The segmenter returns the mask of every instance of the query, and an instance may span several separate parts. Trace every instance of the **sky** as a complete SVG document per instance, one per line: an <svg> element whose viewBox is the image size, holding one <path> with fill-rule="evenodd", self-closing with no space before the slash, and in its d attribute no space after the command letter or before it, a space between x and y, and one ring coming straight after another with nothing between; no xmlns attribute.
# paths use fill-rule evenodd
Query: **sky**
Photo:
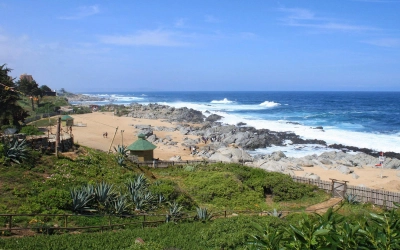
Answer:
<svg viewBox="0 0 400 250"><path fill-rule="evenodd" d="M400 0L250 0L246 1L238 0L145 0L96 1L74 0L62 1L46 0L0 0L0 65L5 64L12 69L11 76L18 78L23 73L31 74L39 85L46 85L53 89L63 88L71 92L173 91L400 91Z"/></svg>

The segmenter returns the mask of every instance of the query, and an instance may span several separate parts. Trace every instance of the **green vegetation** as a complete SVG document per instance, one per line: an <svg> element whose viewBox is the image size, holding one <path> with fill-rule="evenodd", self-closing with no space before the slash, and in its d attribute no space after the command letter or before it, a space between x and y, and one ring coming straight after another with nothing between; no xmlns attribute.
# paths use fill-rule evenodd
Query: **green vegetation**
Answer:
<svg viewBox="0 0 400 250"><path fill-rule="evenodd" d="M5 129L9 127L19 128L21 124L20 123L29 115L23 108L18 105L18 102L21 98L20 93L16 91L16 86L8 75L11 70L2 65L0 68L0 108L0 128L1 130Z"/></svg>
<svg viewBox="0 0 400 250"><path fill-rule="evenodd" d="M28 135L40 135L44 133L40 131L36 126L28 125L23 127L22 127L20 131L18 132Z"/></svg>
<svg viewBox="0 0 400 250"><path fill-rule="evenodd" d="M376 210L369 205L356 202L356 197L349 197L338 211L329 210L323 215L305 213L305 207L326 200L329 196L312 186L293 182L289 176L235 164L204 164L180 166L165 168L138 167L128 160L122 166L115 160L116 155L126 156L123 147L115 148L116 154L109 154L84 147L77 147L74 157L44 155L28 149L27 162L20 158L20 164L10 159L5 162L4 149L15 145L0 143L3 159L0 163L0 213L15 213L22 214L41 213L41 216L14 216L12 222L14 227L29 227L36 232L37 236L14 239L6 237L0 238L0 249L152 249L176 248L181 249L399 249L399 214L397 210L389 211ZM69 234L64 230L55 230L54 225L64 225L64 214L68 214L68 228L121 224L108 231L101 233L99 228L85 229L83 234ZM8 217L0 217L2 228L8 223ZM146 242L142 245L133 243L138 236ZM146 224L146 230L141 227L145 219L156 227ZM289 215L283 216L281 210L289 211ZM9 231L3 231L3 235L10 235ZM258 216L262 211L265 216Z"/></svg>

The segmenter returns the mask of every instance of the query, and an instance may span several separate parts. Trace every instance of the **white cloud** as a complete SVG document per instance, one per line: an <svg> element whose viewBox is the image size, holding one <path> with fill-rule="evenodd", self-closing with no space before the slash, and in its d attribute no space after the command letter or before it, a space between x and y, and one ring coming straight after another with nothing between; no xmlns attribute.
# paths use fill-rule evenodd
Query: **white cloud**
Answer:
<svg viewBox="0 0 400 250"><path fill-rule="evenodd" d="M322 30L327 31L338 31L347 32L351 31L353 32L362 31L377 30L376 28L367 26L346 24L347 23L333 21L327 18L318 16L313 12L309 10L300 8L281 8L277 10L282 12L288 14L281 20L284 25L296 27L303 27Z"/></svg>
<svg viewBox="0 0 400 250"><path fill-rule="evenodd" d="M158 30L147 30L139 31L132 35L108 36L100 36L101 42L108 44L121 45L144 46L186 46L190 44L185 40L191 36L180 33L171 31L167 31L156 29Z"/></svg>
<svg viewBox="0 0 400 250"><path fill-rule="evenodd" d="M394 38L382 38L380 39L375 39L363 41L361 42L368 44L383 47L395 48L399 48L400 46L400 39Z"/></svg>
<svg viewBox="0 0 400 250"><path fill-rule="evenodd" d="M77 12L68 16L64 16L60 17L60 19L71 20L75 20L84 18L90 16L100 13L100 10L98 6L97 5L94 5L90 6L82 6L77 9Z"/></svg>

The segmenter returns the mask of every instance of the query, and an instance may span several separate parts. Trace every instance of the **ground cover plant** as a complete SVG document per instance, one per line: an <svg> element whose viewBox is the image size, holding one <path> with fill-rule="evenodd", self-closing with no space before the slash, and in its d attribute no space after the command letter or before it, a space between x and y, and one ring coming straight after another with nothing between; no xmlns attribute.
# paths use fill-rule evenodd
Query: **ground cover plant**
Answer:
<svg viewBox="0 0 400 250"><path fill-rule="evenodd" d="M357 231L358 239L363 233L368 242L363 245L382 247L385 241L393 241L398 237L390 232L397 227L396 221L399 215L394 213L388 223L389 214L376 212L375 218L370 215L371 207L351 202L344 204L339 212L329 217L344 218L352 223L346 225L340 220L323 224L317 215L303 215L304 208L327 199L327 194L317 191L315 187L293 182L290 177L276 173L269 173L259 169L250 168L237 164L204 164L169 167L165 169L156 169L149 167L138 167L128 161L122 166L116 161L115 154L109 154L83 147L78 147L73 154L66 156L40 155L32 168L20 164L0 165L0 213L39 214L60 214L59 217L41 216L31 217L27 216L13 217L13 226L34 228L39 234L57 234L50 236L39 236L20 239L11 238L0 240L0 249L25 249L20 246L48 249L65 244L64 249L98 249L97 245L109 249L140 249L132 241L139 236L153 247L165 248L172 247L183 249L246 249L254 247L265 249L262 242L272 241L274 245L291 249L304 249L304 247L330 247L338 242L338 237L346 230L354 229L357 223L362 231ZM137 223L130 225L112 227L114 231L99 233L100 229L96 228L85 230L91 234L73 235L51 229L55 225L63 225L63 214L77 214L68 218L68 226L98 226L110 224ZM156 214L159 216L147 216L145 221L156 221L169 222L154 228L142 228L143 215L150 213ZM281 215L281 210L290 210L292 213L285 217ZM253 216L244 216L243 210L253 211ZM2 225L8 223L7 218L2 217ZM378 232L383 231L390 236L380 236ZM274 234L269 232L280 232L281 238ZM288 241L299 242L291 246ZM265 216L257 216L263 211ZM322 224L324 230L318 231Z"/></svg>

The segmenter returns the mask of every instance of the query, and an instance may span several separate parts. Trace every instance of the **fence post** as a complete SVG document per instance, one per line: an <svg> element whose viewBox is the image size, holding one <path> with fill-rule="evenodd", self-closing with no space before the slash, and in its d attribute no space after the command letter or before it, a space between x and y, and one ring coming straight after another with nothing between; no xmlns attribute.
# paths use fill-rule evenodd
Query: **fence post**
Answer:
<svg viewBox="0 0 400 250"><path fill-rule="evenodd" d="M67 221L68 215L65 215L64 218L64 227L67 228Z"/></svg>
<svg viewBox="0 0 400 250"><path fill-rule="evenodd" d="M109 215L109 226L112 230L111 224L112 226L111 219L111 215Z"/></svg>
<svg viewBox="0 0 400 250"><path fill-rule="evenodd" d="M225 209L224 213L225 219L227 217L227 213Z"/></svg>
<svg viewBox="0 0 400 250"><path fill-rule="evenodd" d="M12 223L12 215L10 215L9 218L9 227L11 233Z"/></svg>

